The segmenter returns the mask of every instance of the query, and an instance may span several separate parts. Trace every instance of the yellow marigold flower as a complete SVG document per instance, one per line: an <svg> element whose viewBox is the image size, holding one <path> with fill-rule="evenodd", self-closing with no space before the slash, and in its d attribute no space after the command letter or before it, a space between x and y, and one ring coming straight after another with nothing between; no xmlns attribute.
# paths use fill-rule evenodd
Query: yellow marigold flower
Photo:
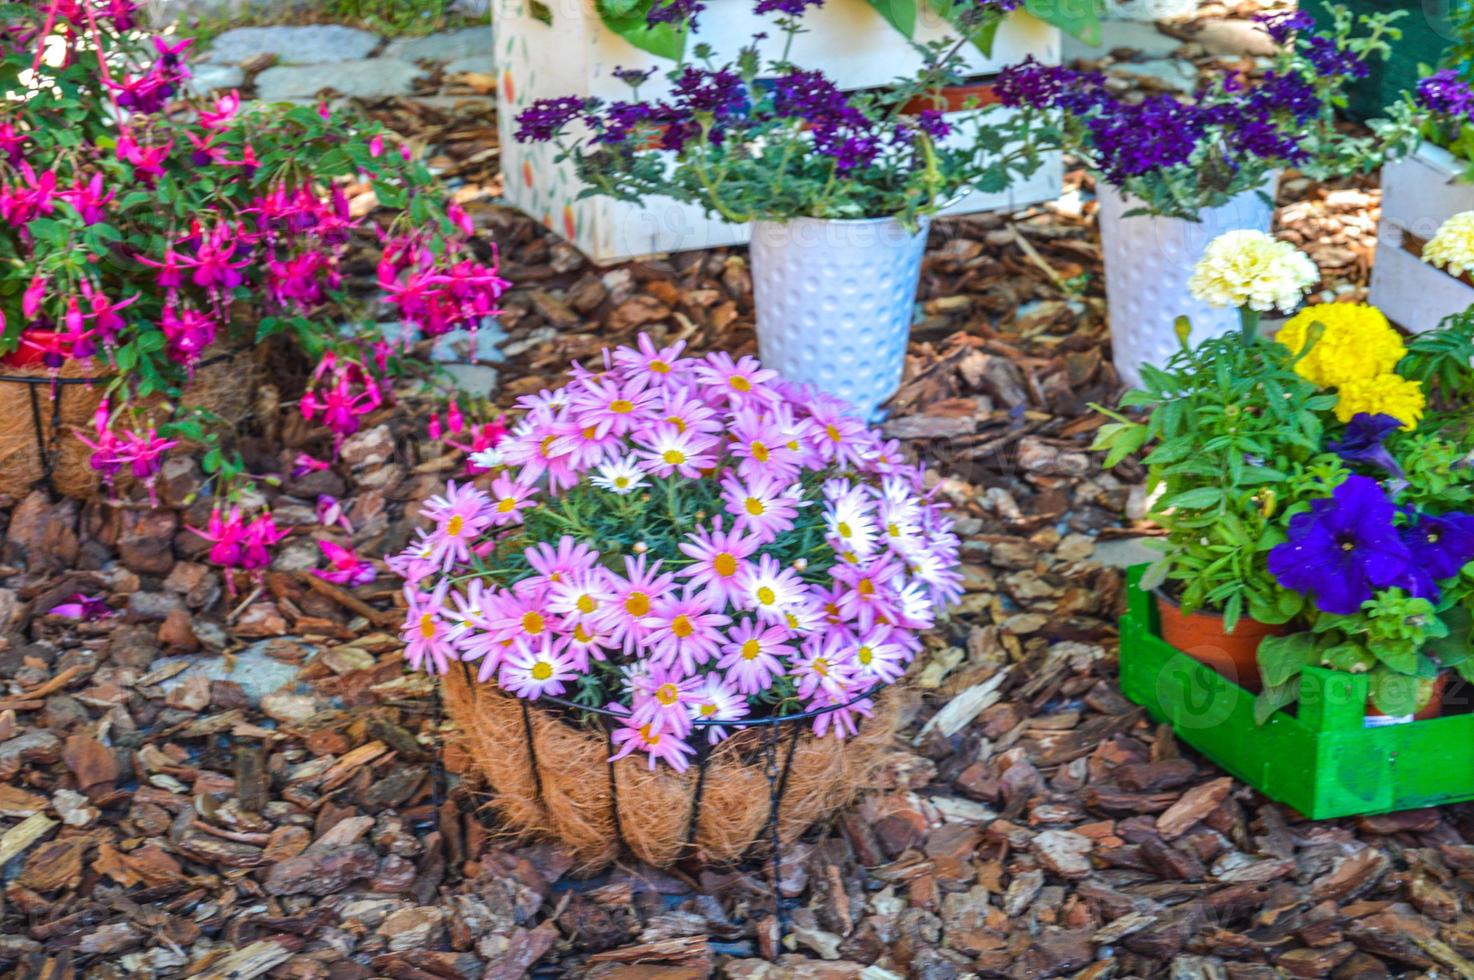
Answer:
<svg viewBox="0 0 1474 980"><path fill-rule="evenodd" d="M1405 343L1380 310L1366 304L1328 303L1309 307L1287 320L1274 339L1298 355L1308 344L1313 324L1320 323L1325 328L1308 353L1295 366L1296 373L1319 387L1339 387L1351 381L1368 379L1391 373L1406 353Z"/></svg>
<svg viewBox="0 0 1474 980"><path fill-rule="evenodd" d="M1402 422L1405 430L1413 430L1423 415L1426 400L1420 382L1409 380L1388 372L1371 378L1349 380L1339 388L1339 399L1335 409L1336 417L1344 423L1361 413L1390 415Z"/></svg>
<svg viewBox="0 0 1474 980"><path fill-rule="evenodd" d="M1249 230L1235 230L1220 235L1208 244L1189 281L1188 287L1194 297L1214 307L1248 308L1262 312L1276 307L1287 314L1298 305L1304 292L1319 280L1319 271L1310 258L1290 244L1260 232Z"/></svg>
<svg viewBox="0 0 1474 980"><path fill-rule="evenodd" d="M1464 211L1456 214L1445 220L1433 237L1425 245L1422 251L1422 259L1432 265L1443 268L1451 275L1457 276L1474 271L1474 211Z"/></svg>

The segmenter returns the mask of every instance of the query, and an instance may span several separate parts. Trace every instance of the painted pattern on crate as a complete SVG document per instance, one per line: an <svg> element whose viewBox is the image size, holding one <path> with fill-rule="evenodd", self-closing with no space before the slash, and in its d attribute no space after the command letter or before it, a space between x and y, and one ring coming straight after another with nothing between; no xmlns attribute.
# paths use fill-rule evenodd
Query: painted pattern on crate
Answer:
<svg viewBox="0 0 1474 980"><path fill-rule="evenodd" d="M1123 693L1157 719L1170 722L1178 737L1236 777L1313 820L1397 811L1474 799L1474 714L1467 713L1393 726L1366 728L1364 722L1368 694L1366 677L1314 667L1307 668L1297 715L1279 711L1262 727L1253 722L1254 696L1161 640L1157 634L1153 598L1138 587L1144 564L1128 571L1128 610L1121 620L1119 674Z"/></svg>

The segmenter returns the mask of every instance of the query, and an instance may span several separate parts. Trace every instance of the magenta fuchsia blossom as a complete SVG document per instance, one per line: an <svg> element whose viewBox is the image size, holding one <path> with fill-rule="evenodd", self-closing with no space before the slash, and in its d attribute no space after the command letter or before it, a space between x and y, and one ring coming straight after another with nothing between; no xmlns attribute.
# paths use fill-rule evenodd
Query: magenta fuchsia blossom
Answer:
<svg viewBox="0 0 1474 980"><path fill-rule="evenodd" d="M372 562L361 559L351 547L345 547L325 539L317 542L329 566L325 569L314 569L313 574L322 579L337 584L356 587L372 583L377 574Z"/></svg>
<svg viewBox="0 0 1474 980"><path fill-rule="evenodd" d="M640 337L635 346L606 353L571 371L567 386L519 398L520 416L497 446L496 469L471 487L455 482L421 511L428 529L389 563L421 598L453 580L460 599L449 654L481 665L477 675L523 697L574 696L582 704L607 705L619 718L612 734L615 759L641 752L650 763L685 769L701 737L714 744L748 719L816 710L815 733L846 738L873 709L866 695L903 675L922 647L917 636L959 592L958 539L917 469L832 399L780 381L750 358L687 356L682 346ZM471 609L467 582L484 585L484 608Z"/></svg>

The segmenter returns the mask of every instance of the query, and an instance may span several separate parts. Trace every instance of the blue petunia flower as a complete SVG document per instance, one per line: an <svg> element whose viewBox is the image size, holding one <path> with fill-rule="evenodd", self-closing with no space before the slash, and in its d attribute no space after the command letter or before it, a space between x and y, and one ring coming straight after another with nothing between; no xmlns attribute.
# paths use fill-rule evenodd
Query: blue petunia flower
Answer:
<svg viewBox="0 0 1474 980"><path fill-rule="evenodd" d="M1288 526L1288 540L1269 551L1268 569L1282 587L1311 595L1320 611L1345 615L1354 614L1378 589L1409 585L1413 556L1394 524L1396 509L1376 481L1366 476L1351 475L1334 490L1331 498L1314 501L1309 510L1293 516Z"/></svg>
<svg viewBox="0 0 1474 980"><path fill-rule="evenodd" d="M1462 513L1450 513L1442 515L1418 515L1414 523L1402 529L1401 538L1411 554L1413 562L1410 570L1415 584L1410 593L1436 602L1438 591L1436 583L1455 577L1465 565L1474 560L1474 515Z"/></svg>
<svg viewBox="0 0 1474 980"><path fill-rule="evenodd" d="M1349 462L1360 462L1377 466L1400 478L1403 476L1401 468L1383 444L1384 440L1403 426L1402 421L1390 415L1358 413L1351 419L1341 440L1327 442L1327 448Z"/></svg>

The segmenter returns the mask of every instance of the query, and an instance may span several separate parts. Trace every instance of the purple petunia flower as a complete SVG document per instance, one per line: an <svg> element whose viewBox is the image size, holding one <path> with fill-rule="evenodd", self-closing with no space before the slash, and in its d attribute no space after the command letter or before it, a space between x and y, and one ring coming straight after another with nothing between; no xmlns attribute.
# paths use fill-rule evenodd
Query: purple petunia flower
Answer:
<svg viewBox="0 0 1474 980"><path fill-rule="evenodd" d="M1309 509L1290 518L1287 541L1269 551L1268 569L1282 587L1314 596L1315 606L1326 612L1345 615L1356 613L1376 590L1397 586L1411 586L1412 554L1394 524L1396 509L1375 480L1355 474L1336 487L1331 498L1313 501Z"/></svg>
<svg viewBox="0 0 1474 980"><path fill-rule="evenodd" d="M1327 448L1349 462L1360 462L1377 466L1398 477L1402 477L1402 469L1383 444L1386 438L1401 428L1403 423L1392 415L1359 413L1351 419L1341 440L1327 442Z"/></svg>
<svg viewBox="0 0 1474 980"><path fill-rule="evenodd" d="M1409 591L1414 595L1436 601L1438 593L1437 583L1453 577L1466 565L1474 560L1474 514L1449 513L1442 515L1418 515L1415 523L1402 529L1401 537L1412 556L1411 573L1415 583Z"/></svg>
<svg viewBox="0 0 1474 980"><path fill-rule="evenodd" d="M1453 69L1443 69L1421 80L1417 87L1417 101L1426 108L1434 112L1463 118L1474 114L1474 93Z"/></svg>

